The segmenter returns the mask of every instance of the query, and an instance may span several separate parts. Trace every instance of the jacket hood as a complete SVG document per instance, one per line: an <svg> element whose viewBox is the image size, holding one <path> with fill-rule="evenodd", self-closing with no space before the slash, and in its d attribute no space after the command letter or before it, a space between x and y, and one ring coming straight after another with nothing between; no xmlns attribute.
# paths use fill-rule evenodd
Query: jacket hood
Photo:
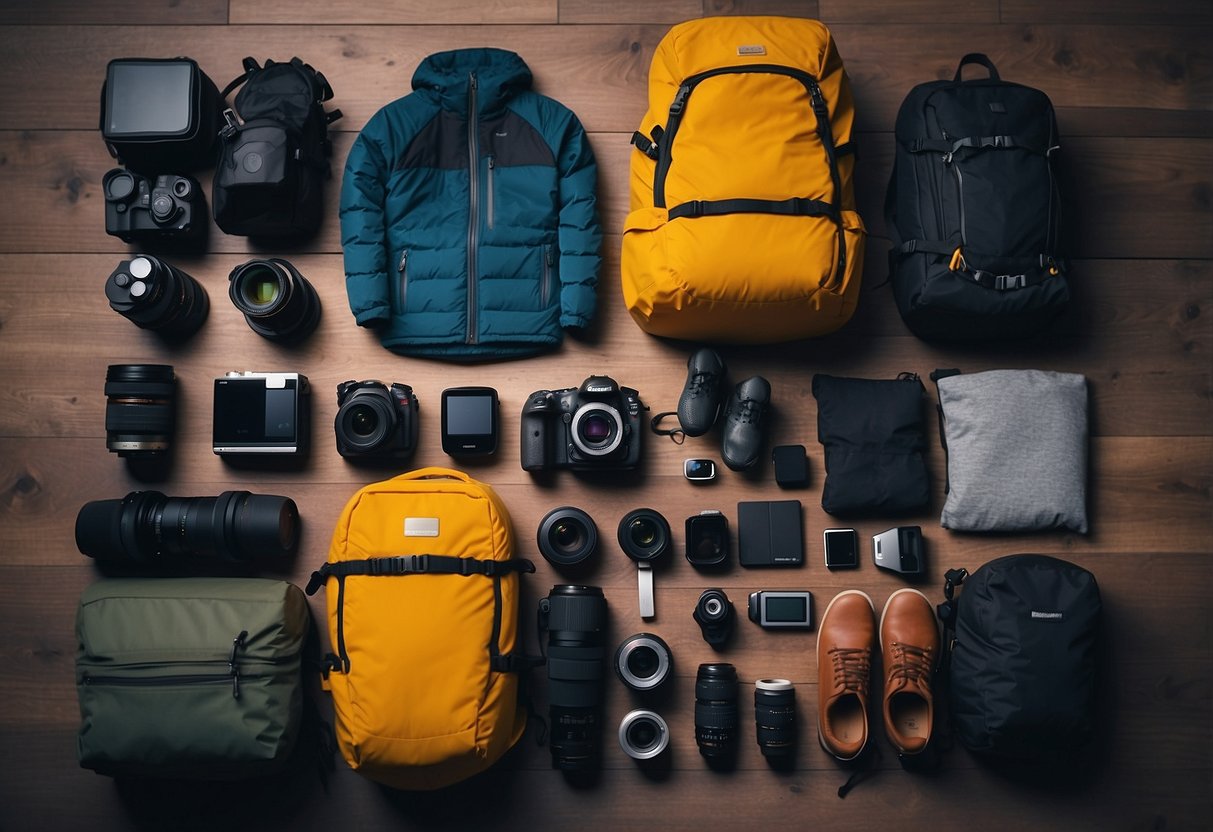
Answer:
<svg viewBox="0 0 1213 832"><path fill-rule="evenodd" d="M520 92L529 89L532 83L532 74L525 62L514 52L492 48L474 48L435 53L424 59L413 76L412 85L414 90L431 93L437 96L443 109L463 114L467 111L471 77L475 76L478 113L487 113L498 109Z"/></svg>

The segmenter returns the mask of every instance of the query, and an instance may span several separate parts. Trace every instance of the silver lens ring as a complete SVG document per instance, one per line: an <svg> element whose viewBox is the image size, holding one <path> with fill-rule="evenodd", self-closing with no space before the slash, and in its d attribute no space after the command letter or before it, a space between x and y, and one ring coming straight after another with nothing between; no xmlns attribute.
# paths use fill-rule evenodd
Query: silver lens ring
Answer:
<svg viewBox="0 0 1213 832"><path fill-rule="evenodd" d="M616 450L622 442L624 431L624 425L622 417L616 408L601 402L591 402L580 407L574 415L570 426L573 443L580 451L588 456L605 456ZM613 440L606 447L588 447L580 437L580 426L585 417L595 413L604 413L615 427Z"/></svg>
<svg viewBox="0 0 1213 832"><path fill-rule="evenodd" d="M669 647L663 640L649 633L639 633L628 637L622 642L616 652L615 663L618 676L629 688L638 691L648 691L658 687L669 677L672 666L672 659ZM650 650L655 654L657 661L656 666L652 673L646 676L639 676L630 668L630 658L639 649Z"/></svg>
<svg viewBox="0 0 1213 832"><path fill-rule="evenodd" d="M669 746L669 728L665 720L654 711L639 709L632 711L625 715L620 724L618 733L620 746L627 755L636 760L650 760L660 755ZM643 745L638 744L638 733L645 735L646 741ZM647 741L650 735L652 741Z"/></svg>

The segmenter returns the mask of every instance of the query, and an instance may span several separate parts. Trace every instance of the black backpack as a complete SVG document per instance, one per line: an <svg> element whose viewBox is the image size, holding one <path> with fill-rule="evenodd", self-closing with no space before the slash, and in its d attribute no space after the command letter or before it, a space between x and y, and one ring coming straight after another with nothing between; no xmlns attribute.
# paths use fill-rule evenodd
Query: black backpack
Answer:
<svg viewBox="0 0 1213 832"><path fill-rule="evenodd" d="M310 236L319 228L323 207L323 181L330 176L328 125L342 116L339 109L326 113L322 104L334 95L324 75L296 57L283 64L268 60L263 68L250 56L243 61L245 72L223 89L223 98L243 83L235 101L235 108L223 111L227 124L219 133L221 145L214 179L212 204L215 222L225 233L246 236Z"/></svg>
<svg viewBox="0 0 1213 832"><path fill-rule="evenodd" d="M969 575L963 570L951 570L946 574L945 601L939 608L950 653L946 674L951 729L955 738L970 750L994 760L1062 765L1087 753L1095 730L1095 700L1101 597L1095 578L1089 571L1066 561L1040 555L1022 554L993 559ZM959 598L953 598L953 589L964 582Z"/></svg>
<svg viewBox="0 0 1213 832"><path fill-rule="evenodd" d="M978 340L1017 338L1040 332L1065 308L1069 298L1066 268L1058 253L1060 199L1053 164L1059 141L1053 108L1047 96L1037 89L1002 81L993 63L985 55L973 53L962 58L954 79L920 84L910 91L897 116L895 165L886 196L885 211L891 241L890 272L898 308L909 329L923 339ZM989 78L961 81L961 72L968 63L978 63L989 69Z"/></svg>

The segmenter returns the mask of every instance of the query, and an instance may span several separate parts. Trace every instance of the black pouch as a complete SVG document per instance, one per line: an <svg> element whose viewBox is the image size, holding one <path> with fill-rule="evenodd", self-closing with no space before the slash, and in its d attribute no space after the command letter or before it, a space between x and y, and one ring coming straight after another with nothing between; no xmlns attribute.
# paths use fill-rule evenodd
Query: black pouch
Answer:
<svg viewBox="0 0 1213 832"><path fill-rule="evenodd" d="M924 389L916 374L902 374L897 380L874 380L836 377L819 374L813 377L812 391L818 405L818 440L824 446L826 475L822 498L822 509L834 515L879 513L883 515L918 511L926 508L930 499L929 482L923 454L927 446L923 403Z"/></svg>
<svg viewBox="0 0 1213 832"><path fill-rule="evenodd" d="M210 167L214 162L219 126L222 121L223 101L216 86L191 58L131 59L110 60L101 94L100 128L110 154L131 169L149 175L187 172Z"/></svg>
<svg viewBox="0 0 1213 832"><path fill-rule="evenodd" d="M250 236L309 236L318 230L323 210L323 182L330 176L329 159L331 149L326 126L341 116L340 110L325 111L322 102L331 99L333 93L323 75L296 57L283 64L268 60L263 68L251 57L244 60L245 72L225 88L224 95L243 84L235 99L235 109L222 112L227 123L220 132L221 146L213 184L212 206L216 224L227 234Z"/></svg>

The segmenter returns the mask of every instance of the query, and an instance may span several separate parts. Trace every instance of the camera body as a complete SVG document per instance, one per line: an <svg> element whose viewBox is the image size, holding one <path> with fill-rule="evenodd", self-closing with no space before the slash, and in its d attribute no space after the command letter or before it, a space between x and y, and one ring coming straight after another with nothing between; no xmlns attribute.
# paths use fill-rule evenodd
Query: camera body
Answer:
<svg viewBox="0 0 1213 832"><path fill-rule="evenodd" d="M208 215L203 192L197 181L190 176L160 175L153 179L122 168L114 168L103 177L103 189L105 200L106 232L129 243L163 240L196 241L205 235Z"/></svg>
<svg viewBox="0 0 1213 832"><path fill-rule="evenodd" d="M398 459L410 456L416 448L419 428L419 404L410 385L395 382L389 386L377 380L351 381L339 383L337 389L338 412L334 423L337 451L345 458L367 458Z"/></svg>
<svg viewBox="0 0 1213 832"><path fill-rule="evenodd" d="M230 372L214 381L213 452L219 455L301 454L307 449L309 433L310 389L306 375L295 373Z"/></svg>
<svg viewBox="0 0 1213 832"><path fill-rule="evenodd" d="M521 462L523 470L534 471L564 468L576 470L633 469L640 463L642 433L641 416L644 406L636 389L621 386L608 376L590 376L577 388L537 391L528 396L521 418Z"/></svg>

